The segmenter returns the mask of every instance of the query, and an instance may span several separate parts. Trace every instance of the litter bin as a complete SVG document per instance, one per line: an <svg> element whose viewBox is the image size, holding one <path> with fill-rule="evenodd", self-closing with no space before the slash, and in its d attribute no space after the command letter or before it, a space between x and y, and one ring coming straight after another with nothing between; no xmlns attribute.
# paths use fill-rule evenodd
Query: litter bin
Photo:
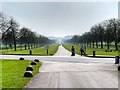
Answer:
<svg viewBox="0 0 120 90"><path fill-rule="evenodd" d="M32 51L30 49L29 54L32 55Z"/></svg>
<svg viewBox="0 0 120 90"><path fill-rule="evenodd" d="M93 51L93 57L97 56L96 55L96 51Z"/></svg>
<svg viewBox="0 0 120 90"><path fill-rule="evenodd" d="M115 59L115 64L119 64L119 56L116 56Z"/></svg>

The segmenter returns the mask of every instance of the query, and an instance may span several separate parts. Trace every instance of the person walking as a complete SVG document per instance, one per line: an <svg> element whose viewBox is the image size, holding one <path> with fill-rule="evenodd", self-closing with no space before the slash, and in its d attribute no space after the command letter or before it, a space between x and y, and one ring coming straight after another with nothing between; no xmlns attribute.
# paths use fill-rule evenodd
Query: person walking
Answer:
<svg viewBox="0 0 120 90"><path fill-rule="evenodd" d="M74 46L72 46L71 51L72 52L71 56L75 56L75 50Z"/></svg>
<svg viewBox="0 0 120 90"><path fill-rule="evenodd" d="M82 45L80 49L81 56L84 55L85 55L84 48Z"/></svg>

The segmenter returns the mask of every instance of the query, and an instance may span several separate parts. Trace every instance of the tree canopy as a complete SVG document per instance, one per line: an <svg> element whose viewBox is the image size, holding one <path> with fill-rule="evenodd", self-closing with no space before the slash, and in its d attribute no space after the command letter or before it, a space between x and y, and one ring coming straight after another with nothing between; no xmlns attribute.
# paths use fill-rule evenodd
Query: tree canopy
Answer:
<svg viewBox="0 0 120 90"><path fill-rule="evenodd" d="M16 52L16 47L17 45L21 45L22 46L23 44L26 50L28 46L28 49L32 48L33 46L35 47L46 44L54 43L54 41L49 39L45 36L44 36L32 31L32 30L26 27L24 27L20 28L20 25L14 18L8 17L4 14L1 12L0 13L0 31L2 35L1 39L0 39L4 45L5 43L6 47L8 44L12 49L12 45L14 45L14 49Z"/></svg>
<svg viewBox="0 0 120 90"><path fill-rule="evenodd" d="M98 42L100 45L102 49L103 47L103 43L106 43L107 47L108 50L110 45L113 41L115 44L115 50L118 50L118 43L120 43L120 20L118 19L112 18L114 19L111 19L103 21L102 22L92 26L89 32L85 32L84 34L80 36L81 35L75 35L71 38L73 39L71 39L66 42L72 43L81 44L79 43L86 44L87 46L89 45L93 47L94 47L95 44L98 49Z"/></svg>

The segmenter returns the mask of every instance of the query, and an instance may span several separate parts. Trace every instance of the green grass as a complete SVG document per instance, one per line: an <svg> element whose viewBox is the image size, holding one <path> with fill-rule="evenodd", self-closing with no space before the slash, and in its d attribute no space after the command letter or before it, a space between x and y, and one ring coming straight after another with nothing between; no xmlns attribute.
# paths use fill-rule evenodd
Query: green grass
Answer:
<svg viewBox="0 0 120 90"><path fill-rule="evenodd" d="M26 66L27 68L28 64L29 66L31 61L27 60L22 60L24 61L18 60L2 60L2 88L22 88L28 83L31 78L29 77L30 78L23 77L25 70L26 72ZM33 65L34 71L33 70L33 75L37 74L39 70L39 68L41 65L40 61L39 63L38 61L37 65Z"/></svg>
<svg viewBox="0 0 120 90"><path fill-rule="evenodd" d="M26 50L23 49L22 51L20 48L17 48L17 51L14 51L14 49L10 49L6 50L7 49L1 50L0 49L0 53L3 54L12 54L10 55L15 54L21 54L28 55L29 54L29 50L28 49ZM46 47L45 46L42 46L42 47L30 49L32 50L32 55L47 55ZM57 51L58 47L58 45L54 44L53 44L49 46L49 54L53 54Z"/></svg>
<svg viewBox="0 0 120 90"><path fill-rule="evenodd" d="M87 47L86 49L86 53L89 55L92 55L93 54L93 50L97 51L96 52L96 55L101 55L110 56L114 56L118 55L118 51L109 52L105 52L106 48L102 49L98 48ZM71 51L71 49L72 45L75 47L75 52L78 54L80 54L80 47L82 46L73 44L65 44L63 45L67 50ZM113 49L114 49L113 45L112 48Z"/></svg>

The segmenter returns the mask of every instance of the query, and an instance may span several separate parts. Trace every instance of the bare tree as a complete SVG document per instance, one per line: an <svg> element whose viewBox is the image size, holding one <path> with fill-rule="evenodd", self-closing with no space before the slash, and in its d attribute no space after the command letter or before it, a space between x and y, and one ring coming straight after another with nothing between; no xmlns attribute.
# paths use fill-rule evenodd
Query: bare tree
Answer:
<svg viewBox="0 0 120 90"><path fill-rule="evenodd" d="M113 31L113 35L115 44L115 49L118 50L118 45L117 47L118 41L118 28L117 30L118 23L117 19L113 18L115 19L110 19L109 22L113 25L111 27Z"/></svg>
<svg viewBox="0 0 120 90"><path fill-rule="evenodd" d="M14 49L16 52L17 39L18 39L17 34L18 36L18 30L19 26L17 22L12 18L11 18L9 22L10 25L10 29L12 33L13 39Z"/></svg>

